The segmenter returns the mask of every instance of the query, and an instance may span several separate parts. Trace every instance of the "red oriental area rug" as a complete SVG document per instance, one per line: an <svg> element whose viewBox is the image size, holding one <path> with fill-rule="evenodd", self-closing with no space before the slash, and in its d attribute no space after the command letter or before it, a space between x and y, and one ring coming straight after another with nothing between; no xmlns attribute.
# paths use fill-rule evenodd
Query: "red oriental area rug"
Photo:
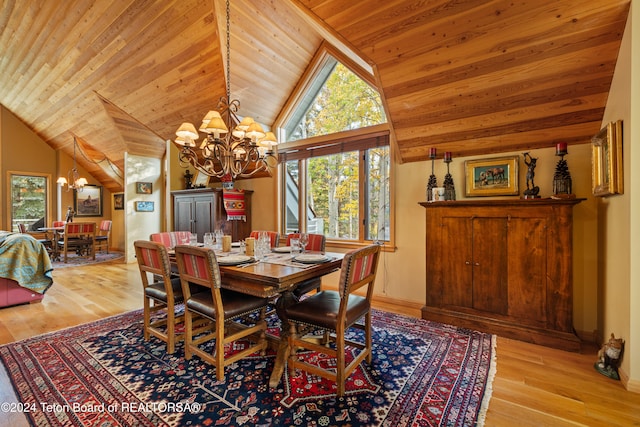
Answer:
<svg viewBox="0 0 640 427"><path fill-rule="evenodd" d="M345 397L337 399L334 383L299 371L292 378L286 371L277 389L271 389L267 383L274 361L274 353L243 359L225 368L226 381L216 381L214 368L194 356L189 362L184 359L182 345L178 345L173 356L166 354L164 344L154 338L147 342L143 340L140 310L0 347L0 355L31 425L72 426L361 426L483 426L495 367L495 337L488 334L373 310L373 360L371 366L364 363L347 380ZM301 355L311 362L325 365L333 363L324 354L309 352ZM275 316L270 319L271 330L277 330L278 320ZM226 351L237 351L244 343L239 343Z"/></svg>

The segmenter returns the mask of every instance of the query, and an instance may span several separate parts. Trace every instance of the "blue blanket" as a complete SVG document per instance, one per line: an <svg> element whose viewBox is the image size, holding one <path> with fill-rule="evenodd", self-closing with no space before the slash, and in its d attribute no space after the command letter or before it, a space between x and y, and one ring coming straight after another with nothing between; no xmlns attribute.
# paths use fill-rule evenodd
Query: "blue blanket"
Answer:
<svg viewBox="0 0 640 427"><path fill-rule="evenodd" d="M22 233L13 233L5 231L0 231L0 277L14 280L24 287L38 293L43 294L53 284L52 273L52 265L45 247L31 235Z"/></svg>

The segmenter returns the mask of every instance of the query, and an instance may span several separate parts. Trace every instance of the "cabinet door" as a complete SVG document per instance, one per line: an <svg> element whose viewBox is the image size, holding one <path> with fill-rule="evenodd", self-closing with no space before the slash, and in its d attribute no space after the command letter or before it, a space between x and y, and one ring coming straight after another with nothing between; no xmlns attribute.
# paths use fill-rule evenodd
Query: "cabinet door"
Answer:
<svg viewBox="0 0 640 427"><path fill-rule="evenodd" d="M474 218L473 223L473 238L472 242L473 260L473 309L500 314L507 314L508 308L508 273L507 218L488 218Z"/></svg>
<svg viewBox="0 0 640 427"><path fill-rule="evenodd" d="M436 258L437 265L432 266L437 280L442 290L441 303L445 306L472 307L472 244L472 233L471 228L472 220L468 218L452 217L443 216L441 220L440 236L441 248L433 248L441 254Z"/></svg>
<svg viewBox="0 0 640 427"><path fill-rule="evenodd" d="M193 210L195 214L195 218L193 231L198 235L198 241L202 242L204 237L204 233L210 232L214 230L214 199L212 195L205 195L201 196L193 197Z"/></svg>
<svg viewBox="0 0 640 427"><path fill-rule="evenodd" d="M195 213L193 209L193 197L174 197L174 231L188 231L193 232L193 221L195 217Z"/></svg>
<svg viewBox="0 0 640 427"><path fill-rule="evenodd" d="M510 260L509 267L509 315L534 326L542 327L546 326L547 280L553 283L553 279L547 277L547 223L545 218L518 218L510 220L508 240Z"/></svg>

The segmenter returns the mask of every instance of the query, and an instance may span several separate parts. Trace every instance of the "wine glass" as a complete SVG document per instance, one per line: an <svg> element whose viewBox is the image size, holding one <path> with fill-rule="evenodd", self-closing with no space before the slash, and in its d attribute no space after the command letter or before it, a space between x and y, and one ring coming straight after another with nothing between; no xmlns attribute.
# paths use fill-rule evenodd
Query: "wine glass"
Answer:
<svg viewBox="0 0 640 427"><path fill-rule="evenodd" d="M214 240L215 242L214 235L214 234L210 232L206 232L204 235L203 240L204 246L208 248L212 248L214 245Z"/></svg>
<svg viewBox="0 0 640 427"><path fill-rule="evenodd" d="M306 251L306 247L308 243L309 239L309 237L307 233L300 233L299 238L301 249L302 253Z"/></svg>

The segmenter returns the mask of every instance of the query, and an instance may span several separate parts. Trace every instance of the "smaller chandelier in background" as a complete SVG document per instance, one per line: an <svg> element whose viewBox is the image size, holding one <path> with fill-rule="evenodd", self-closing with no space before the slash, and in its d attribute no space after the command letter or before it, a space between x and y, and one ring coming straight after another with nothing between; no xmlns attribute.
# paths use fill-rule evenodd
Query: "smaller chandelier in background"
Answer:
<svg viewBox="0 0 640 427"><path fill-rule="evenodd" d="M77 141L74 136L74 147L73 164L73 168L68 171L67 179L62 176L57 179L57 183L63 185L61 186L67 185L67 191L75 190L82 193L83 187L89 183L86 178L80 176L77 168L76 153Z"/></svg>

